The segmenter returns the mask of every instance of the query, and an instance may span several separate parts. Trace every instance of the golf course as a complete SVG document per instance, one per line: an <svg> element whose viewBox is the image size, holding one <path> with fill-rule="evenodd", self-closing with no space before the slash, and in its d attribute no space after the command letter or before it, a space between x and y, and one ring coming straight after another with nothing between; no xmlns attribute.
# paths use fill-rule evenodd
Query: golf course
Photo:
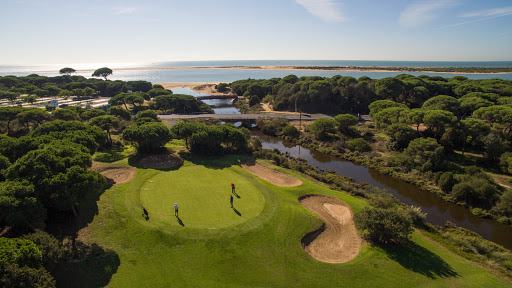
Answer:
<svg viewBox="0 0 512 288"><path fill-rule="evenodd" d="M510 282L502 276L458 256L418 232L413 233L411 240L404 248L384 248L363 242L353 228L352 215L367 206L365 201L342 192L334 191L300 174L277 167L265 161L257 164L276 171L273 178L283 175L296 180L294 187L281 187L266 181L238 165L238 156L200 157L185 153L183 163L168 169L137 168L131 180L114 185L99 197L97 213L91 223L79 232L78 239L86 243L96 243L104 249L112 251L115 256L79 269L73 269L74 273L84 273L90 277L79 277L75 274L61 275L68 287L90 287L102 285L112 287L418 287L510 287ZM307 250L330 249L327 243L323 248L313 247L315 239L303 240L317 233L329 233L331 240L347 232L358 243L346 243L354 251L347 262L317 260ZM346 227L336 230L336 222L324 224L328 216L311 212L322 207L334 212L339 211ZM134 162L125 159L110 164L119 167L128 166ZM311 200L310 195L322 195L323 206ZM93 276L95 272L112 275L99 280ZM179 218L174 215L174 202L179 204ZM231 182L236 184L236 193L231 193ZM229 196L234 195L234 205L231 209ZM148 218L144 215L141 205L148 211ZM323 250L323 256L330 253ZM74 279L82 279L78 284Z"/></svg>

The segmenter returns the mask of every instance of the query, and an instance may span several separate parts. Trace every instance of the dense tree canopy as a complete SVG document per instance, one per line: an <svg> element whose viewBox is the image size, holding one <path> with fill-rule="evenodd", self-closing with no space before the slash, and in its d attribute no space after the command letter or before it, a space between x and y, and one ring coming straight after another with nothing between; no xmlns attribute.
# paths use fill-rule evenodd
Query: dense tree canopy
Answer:
<svg viewBox="0 0 512 288"><path fill-rule="evenodd" d="M163 124L156 122L151 122L140 125L136 125L128 128L123 131L123 139L132 142L136 143L139 150L142 151L153 151L162 147L171 140L172 136L170 130Z"/></svg>
<svg viewBox="0 0 512 288"><path fill-rule="evenodd" d="M207 105L203 102L192 96L188 95L176 94L170 95L161 95L154 98L149 107L154 110L159 110L165 113L185 113L204 112L213 113L213 110Z"/></svg>

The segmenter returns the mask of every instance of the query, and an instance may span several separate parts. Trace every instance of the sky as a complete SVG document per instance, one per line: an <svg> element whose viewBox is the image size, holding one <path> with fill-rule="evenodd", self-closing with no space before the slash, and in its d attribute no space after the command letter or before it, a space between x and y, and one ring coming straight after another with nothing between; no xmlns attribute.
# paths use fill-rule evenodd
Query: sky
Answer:
<svg viewBox="0 0 512 288"><path fill-rule="evenodd" d="M512 61L512 1L506 0L284 0L75 0L0 0L0 65L30 65L84 63L147 63L163 61L240 60L399 60L422 61Z"/></svg>

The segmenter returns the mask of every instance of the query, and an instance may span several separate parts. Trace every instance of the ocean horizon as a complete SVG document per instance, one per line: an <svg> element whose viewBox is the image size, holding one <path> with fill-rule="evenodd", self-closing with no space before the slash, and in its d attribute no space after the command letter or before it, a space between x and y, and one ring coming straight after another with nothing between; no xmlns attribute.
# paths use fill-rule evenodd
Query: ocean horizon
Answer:
<svg viewBox="0 0 512 288"><path fill-rule="evenodd" d="M402 74L437 76L448 78L456 76L464 76L471 79L489 79L496 78L508 80L512 80L512 73L496 74L448 73L404 72L397 71L393 72L347 71L303 70L259 70L237 69L213 69L145 70L116 70L116 69L139 68L193 67L259 66L350 66L373 67L499 67L512 67L512 61L394 61L372 60L220 60L218 61L169 61L141 63L104 63L36 65L32 66L20 65L0 65L0 76L12 75L17 76L24 76L35 73L42 76L59 76L58 70L64 67L71 67L77 70L92 70L102 67L109 67L115 71L109 79L126 81L143 80L155 83L164 82L231 82L243 79L268 79L277 77L281 78L293 74L299 77L306 76L312 76L331 77L336 75L358 77L366 76L375 79L390 77ZM79 71L74 74L90 78L92 71Z"/></svg>

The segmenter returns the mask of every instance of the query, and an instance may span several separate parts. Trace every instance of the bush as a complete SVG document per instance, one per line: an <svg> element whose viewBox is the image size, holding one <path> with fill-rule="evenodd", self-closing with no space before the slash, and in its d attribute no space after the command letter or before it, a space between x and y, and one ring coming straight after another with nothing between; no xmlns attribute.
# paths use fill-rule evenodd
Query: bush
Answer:
<svg viewBox="0 0 512 288"><path fill-rule="evenodd" d="M284 127L281 133L283 135L291 137L296 137L300 134L296 127L292 125L288 125Z"/></svg>
<svg viewBox="0 0 512 288"><path fill-rule="evenodd" d="M351 127L356 125L358 122L357 117L354 116L349 114L340 114L336 116L335 115L334 119L338 128L341 132L348 132Z"/></svg>
<svg viewBox="0 0 512 288"><path fill-rule="evenodd" d="M278 133L282 131L282 129L288 125L288 121L286 119L280 118L269 119L257 118L256 123L264 134L272 136L277 136Z"/></svg>
<svg viewBox="0 0 512 288"><path fill-rule="evenodd" d="M395 207L400 203L393 195L386 192L383 192L379 193L373 193L368 195L368 203L376 208L382 208L386 209Z"/></svg>
<svg viewBox="0 0 512 288"><path fill-rule="evenodd" d="M254 95L250 97L249 102L249 106L251 107L260 103L260 101L261 101L259 97L255 95Z"/></svg>
<svg viewBox="0 0 512 288"><path fill-rule="evenodd" d="M360 229L365 231L365 236L371 241L384 244L397 243L403 243L407 241L412 231L412 220L402 211L394 209L375 208L373 209L366 208L355 215L355 223Z"/></svg>
<svg viewBox="0 0 512 288"><path fill-rule="evenodd" d="M442 191L446 193L449 193L452 189L455 184L457 184L457 181L455 180L452 172L446 172L441 175L437 184Z"/></svg>
<svg viewBox="0 0 512 288"><path fill-rule="evenodd" d="M371 148L367 141L362 138L357 138L347 142L347 144L348 148L352 151L364 152L371 151Z"/></svg>
<svg viewBox="0 0 512 288"><path fill-rule="evenodd" d="M315 138L319 140L323 140L327 138L327 133L331 133L335 131L335 126L336 122L332 119L324 118L320 118L310 125L309 126L310 131L314 134Z"/></svg>
<svg viewBox="0 0 512 288"><path fill-rule="evenodd" d="M225 83L220 83L216 85L215 88L218 92L224 92L228 90L229 84Z"/></svg>
<svg viewBox="0 0 512 288"><path fill-rule="evenodd" d="M419 227L424 227L426 224L426 213L422 212L420 207L409 206L405 208L405 212L411 220L414 226Z"/></svg>

